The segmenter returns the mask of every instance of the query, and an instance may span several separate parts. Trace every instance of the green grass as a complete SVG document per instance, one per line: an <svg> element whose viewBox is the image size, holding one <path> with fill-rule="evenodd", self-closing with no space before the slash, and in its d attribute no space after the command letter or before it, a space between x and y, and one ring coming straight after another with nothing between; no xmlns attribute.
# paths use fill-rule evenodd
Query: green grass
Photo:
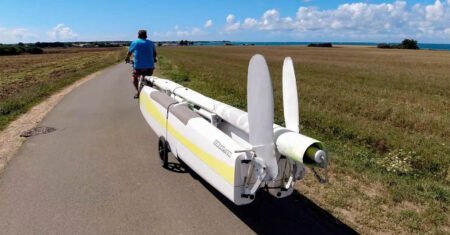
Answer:
<svg viewBox="0 0 450 235"><path fill-rule="evenodd" d="M253 54L260 53L266 57L273 81L275 101L275 122L283 125L281 78L282 59L287 55L294 58L298 85L302 132L323 141L326 145L332 159L331 184L319 186L310 173L298 190L362 232L371 233L382 231L407 233L412 232L449 233L450 229L448 215L450 196L450 114L450 52L433 51L380 50L375 48L353 47L331 48L282 47L179 47L175 48L160 48L159 73L206 95L242 109L246 110L246 81L248 61Z"/></svg>
<svg viewBox="0 0 450 235"><path fill-rule="evenodd" d="M30 55L4 56L0 57L0 130L4 129L9 123L38 103L55 92L81 78L89 74L116 63L124 58L126 51L122 48L106 49L50 49L45 51L45 54L39 55Z"/></svg>

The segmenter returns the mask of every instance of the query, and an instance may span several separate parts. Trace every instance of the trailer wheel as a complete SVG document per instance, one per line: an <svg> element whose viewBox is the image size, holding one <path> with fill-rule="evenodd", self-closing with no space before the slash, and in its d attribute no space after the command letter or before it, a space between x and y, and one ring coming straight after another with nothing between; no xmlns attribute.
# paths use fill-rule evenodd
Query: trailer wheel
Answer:
<svg viewBox="0 0 450 235"><path fill-rule="evenodd" d="M162 167L166 168L168 165L168 153L169 151L167 142L164 137L161 136L159 139L158 146L159 155Z"/></svg>

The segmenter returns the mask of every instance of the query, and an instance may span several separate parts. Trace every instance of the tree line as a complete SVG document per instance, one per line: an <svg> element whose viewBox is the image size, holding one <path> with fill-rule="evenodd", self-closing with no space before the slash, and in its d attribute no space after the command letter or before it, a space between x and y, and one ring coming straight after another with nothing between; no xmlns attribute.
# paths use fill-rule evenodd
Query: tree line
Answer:
<svg viewBox="0 0 450 235"><path fill-rule="evenodd" d="M23 44L25 43L11 44L0 44L0 56L5 55L10 55L31 54L41 54L44 52L43 48L56 48L79 47L116 47L127 46L131 43L128 41L98 41L94 42L41 42L31 43Z"/></svg>
<svg viewBox="0 0 450 235"><path fill-rule="evenodd" d="M17 43L19 44L10 45L6 45L0 44L0 56L3 55L17 55L26 53L29 54L41 54L43 53L43 49L33 44L29 44Z"/></svg>
<svg viewBox="0 0 450 235"><path fill-rule="evenodd" d="M195 44L193 43L195 42L186 40L182 40L177 44L180 46L189 46Z"/></svg>
<svg viewBox="0 0 450 235"><path fill-rule="evenodd" d="M376 46L379 48L386 49L419 49L418 43L417 40L411 39L405 39L399 44L380 43Z"/></svg>

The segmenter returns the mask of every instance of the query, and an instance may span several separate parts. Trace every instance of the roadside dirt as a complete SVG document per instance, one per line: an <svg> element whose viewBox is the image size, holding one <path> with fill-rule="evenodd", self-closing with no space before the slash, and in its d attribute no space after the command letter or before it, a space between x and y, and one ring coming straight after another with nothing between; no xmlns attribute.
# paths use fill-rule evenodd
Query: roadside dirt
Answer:
<svg viewBox="0 0 450 235"><path fill-rule="evenodd" d="M31 109L26 113L22 115L16 120L9 124L4 130L0 132L0 173L6 167L8 163L19 149L26 138L24 137L20 137L21 133L29 130L35 127L39 124L49 111L51 111L55 105L59 103L62 99L66 95L76 88L98 75L103 71L98 71L79 80L55 94L54 94L42 102Z"/></svg>

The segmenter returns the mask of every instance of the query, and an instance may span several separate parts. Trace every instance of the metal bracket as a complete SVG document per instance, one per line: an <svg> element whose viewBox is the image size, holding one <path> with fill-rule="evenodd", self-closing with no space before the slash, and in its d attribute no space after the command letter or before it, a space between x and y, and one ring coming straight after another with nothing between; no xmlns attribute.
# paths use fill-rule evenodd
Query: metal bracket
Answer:
<svg viewBox="0 0 450 235"><path fill-rule="evenodd" d="M265 164L263 160L257 157L254 157L252 162L254 163L250 165L249 172L252 176L253 172L253 168L257 176L256 181L250 189L249 190L249 185L251 177L249 177L245 183L245 194L254 195L258 189L261 184L264 180L266 176L266 172L265 168L266 168Z"/></svg>
<svg viewBox="0 0 450 235"><path fill-rule="evenodd" d="M222 119L216 114L212 114L211 117L211 124L217 127L218 127L218 126L222 121Z"/></svg>
<svg viewBox="0 0 450 235"><path fill-rule="evenodd" d="M312 170L313 172L318 181L323 184L326 183L328 183L329 180L328 175L328 162L326 158L322 157L322 159L321 157L322 163L320 163L321 166L324 170L324 177L322 178L317 172L313 166Z"/></svg>

